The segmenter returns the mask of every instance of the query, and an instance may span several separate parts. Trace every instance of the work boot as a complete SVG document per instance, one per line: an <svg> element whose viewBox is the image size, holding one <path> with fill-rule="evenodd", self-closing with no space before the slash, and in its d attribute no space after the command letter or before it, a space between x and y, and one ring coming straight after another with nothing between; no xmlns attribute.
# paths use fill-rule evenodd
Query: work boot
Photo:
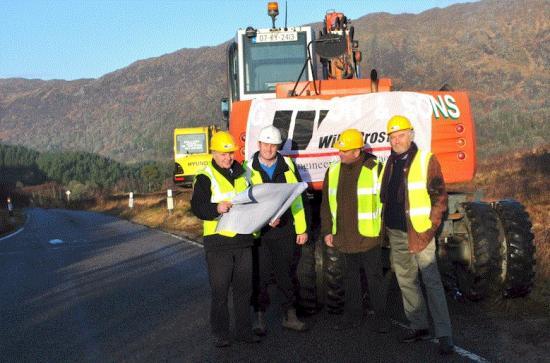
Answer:
<svg viewBox="0 0 550 363"><path fill-rule="evenodd" d="M406 343L410 343L421 340L429 340L432 338L430 334L428 329L415 329L409 331L403 336L402 341L402 342Z"/></svg>
<svg viewBox="0 0 550 363"><path fill-rule="evenodd" d="M288 310L283 318L282 326L288 329L302 332L307 330L307 328L306 324L298 319L296 314L296 310L293 308Z"/></svg>
<svg viewBox="0 0 550 363"><path fill-rule="evenodd" d="M258 336L265 336L266 334L266 327L264 317L264 312L258 310L255 314L255 320L253 326L253 332Z"/></svg>
<svg viewBox="0 0 550 363"><path fill-rule="evenodd" d="M445 336L439 338L439 350L440 354L445 355L453 354L454 350L454 346L451 337Z"/></svg>

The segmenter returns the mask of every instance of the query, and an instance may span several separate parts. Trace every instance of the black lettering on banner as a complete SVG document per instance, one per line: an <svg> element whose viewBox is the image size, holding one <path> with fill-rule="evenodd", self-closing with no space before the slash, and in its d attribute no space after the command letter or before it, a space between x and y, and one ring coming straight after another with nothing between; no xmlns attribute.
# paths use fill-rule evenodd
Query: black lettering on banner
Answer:
<svg viewBox="0 0 550 363"><path fill-rule="evenodd" d="M379 143L383 143L386 142L386 132L382 131L383 132L380 132L378 140Z"/></svg>
<svg viewBox="0 0 550 363"><path fill-rule="evenodd" d="M367 144L368 142L368 138L369 140L370 133L366 133L362 131L361 130L361 134L363 135L363 140L364 144Z"/></svg>
<svg viewBox="0 0 550 363"><path fill-rule="evenodd" d="M314 121L316 112L314 111L298 111L295 121L295 125L293 135L292 150L305 150L312 137Z"/></svg>
<svg viewBox="0 0 550 363"><path fill-rule="evenodd" d="M292 144L290 146L290 150L305 150L312 139L315 117L317 112L319 112L319 116L318 127L328 114L329 110L315 110L301 111L279 110L274 114L273 125L280 130L283 141L282 145L284 145L290 133L290 126L293 112L297 112L294 125ZM326 144L324 147L332 147L334 135L330 135L320 140L320 146Z"/></svg>
<svg viewBox="0 0 550 363"><path fill-rule="evenodd" d="M319 148L328 148L332 147L333 144L335 139L334 136L335 135L328 135L320 138L319 139Z"/></svg>
<svg viewBox="0 0 550 363"><path fill-rule="evenodd" d="M371 144L376 143L378 139L378 132L375 132L371 134L369 139L370 143Z"/></svg>
<svg viewBox="0 0 550 363"><path fill-rule="evenodd" d="M319 118L318 123L318 128L320 127L322 122L328 114L329 110L320 110Z"/></svg>
<svg viewBox="0 0 550 363"><path fill-rule="evenodd" d="M273 121L273 125L280 130L283 141L281 145L284 145L288 137L290 124L292 116L293 110L283 110L281 111L276 111Z"/></svg>

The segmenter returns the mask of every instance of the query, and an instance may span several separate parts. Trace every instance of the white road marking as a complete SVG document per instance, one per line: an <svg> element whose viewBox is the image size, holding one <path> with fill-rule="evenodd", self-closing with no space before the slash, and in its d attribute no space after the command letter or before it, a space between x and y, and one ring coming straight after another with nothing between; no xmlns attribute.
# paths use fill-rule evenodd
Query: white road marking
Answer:
<svg viewBox="0 0 550 363"><path fill-rule="evenodd" d="M23 227L18 230L5 236L0 238L0 241L6 239L7 239L16 235L24 230L24 227Z"/></svg>
<svg viewBox="0 0 550 363"><path fill-rule="evenodd" d="M48 244L55 245L64 243L63 240L59 239L53 239L47 242L50 243Z"/></svg>
<svg viewBox="0 0 550 363"><path fill-rule="evenodd" d="M28 213L27 212L25 221L22 227L18 230L12 233L0 238L0 241L7 239L16 235L23 231L25 227L29 222L31 218L31 214L33 213ZM25 209L25 211L28 211L28 209Z"/></svg>
<svg viewBox="0 0 550 363"><path fill-rule="evenodd" d="M471 360L475 362L482 363L488 363L490 362L486 359L472 352L468 351L467 350L456 345L454 346L455 350L455 353ZM394 324L399 326L405 329L410 330L410 327L396 320L392 319L391 320ZM438 339L435 338L430 340L432 343L439 344Z"/></svg>
<svg viewBox="0 0 550 363"><path fill-rule="evenodd" d="M175 238L186 242L201 248L203 248L205 247L201 244L184 237L179 236L171 233L159 230L159 231L163 233L171 236Z"/></svg>

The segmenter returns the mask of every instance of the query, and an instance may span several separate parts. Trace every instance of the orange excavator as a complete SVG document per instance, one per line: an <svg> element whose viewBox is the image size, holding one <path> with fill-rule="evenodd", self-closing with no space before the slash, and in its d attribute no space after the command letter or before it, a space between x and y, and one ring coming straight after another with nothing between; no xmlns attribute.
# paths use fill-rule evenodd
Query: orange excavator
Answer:
<svg viewBox="0 0 550 363"><path fill-rule="evenodd" d="M317 37L311 26L276 28L275 20L279 12L277 2L270 2L267 8L274 24L271 28L258 29L251 26L238 31L227 52L228 98L222 99L222 110L228 122L228 129L240 145L235 158L241 161L250 157L257 149L257 136L261 127L272 124L280 129L285 139L280 152L293 158L304 180L310 184L313 215L312 239L303 249L299 270L302 283L302 304L311 307L323 304L334 313L340 311L343 303L342 277L338 275L337 252L324 246L318 233L320 192L325 171L330 162L338 159L338 151L331 146L341 131L350 126L359 129L365 137L366 149L384 160L390 149L384 127L388 119L398 111L415 120L415 141L438 157L447 186L472 181L475 175L476 163L475 128L467 92L453 91L446 84L442 89L416 92L393 92L391 79L378 77L377 71L372 69L368 78L361 78L362 54L350 20L342 13L331 11L326 13L323 26ZM437 238L440 267L445 285L456 296L465 296L473 300L478 300L494 292L493 286L499 286L498 293L507 297L526 296L532 289L534 278L534 246L529 217L520 203L510 200L488 203L477 200L467 193L454 192L449 195L448 213Z"/></svg>

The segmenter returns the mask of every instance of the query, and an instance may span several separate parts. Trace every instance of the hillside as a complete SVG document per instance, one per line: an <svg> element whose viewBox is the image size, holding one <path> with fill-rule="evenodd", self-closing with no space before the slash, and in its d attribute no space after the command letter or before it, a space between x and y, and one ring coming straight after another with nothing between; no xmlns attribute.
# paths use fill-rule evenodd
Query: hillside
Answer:
<svg viewBox="0 0 550 363"><path fill-rule="evenodd" d="M488 0L474 3L458 4L442 9L436 8L417 15L377 13L354 20L355 32L364 56L363 73L367 75L371 68L376 68L380 75L393 78L395 88L405 90L439 89L445 82L455 88L469 91L478 130L480 155L546 143L542 136L550 134L550 128L545 121L550 115L547 96L550 92L550 2L543 0ZM219 101L226 93L225 65L226 43L215 47L185 49L158 57L139 61L96 79L84 79L72 81L52 80L0 79L0 142L24 145L43 151L63 149L89 151L124 161L138 161L152 159L167 159L171 157L171 129L177 127L220 122Z"/></svg>

